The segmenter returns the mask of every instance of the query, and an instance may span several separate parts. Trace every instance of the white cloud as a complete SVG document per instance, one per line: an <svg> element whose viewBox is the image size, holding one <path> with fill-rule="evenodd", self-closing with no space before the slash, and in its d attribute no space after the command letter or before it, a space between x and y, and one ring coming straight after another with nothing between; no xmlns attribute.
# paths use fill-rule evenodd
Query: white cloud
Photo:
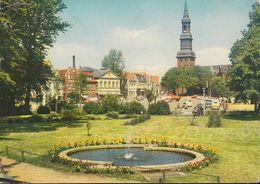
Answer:
<svg viewBox="0 0 260 184"><path fill-rule="evenodd" d="M196 63L197 65L206 66L210 65L225 64L230 64L228 56L230 51L227 48L223 47L211 47L209 48L205 48L200 50L196 52L197 56Z"/></svg>
<svg viewBox="0 0 260 184"><path fill-rule="evenodd" d="M117 45L120 49L120 47L127 48L136 48L140 49L141 48L143 49L149 47L154 47L159 45L166 41L167 40L163 37L166 36L161 32L157 26L152 26L142 29L132 29L120 27L117 27L112 30L108 36L106 42L111 44L113 45Z"/></svg>
<svg viewBox="0 0 260 184"><path fill-rule="evenodd" d="M135 39L141 36L148 31L146 30L132 30L125 28L120 27L116 27L112 32L111 34L113 37L117 37L123 39Z"/></svg>
<svg viewBox="0 0 260 184"><path fill-rule="evenodd" d="M101 62L103 58L104 51L96 48L87 44L86 44L66 43L68 44L55 44L54 47L49 50L48 57L54 65L54 67L59 68L65 68L71 66L72 66L72 56L75 55L76 57L76 65L77 67L82 66L90 66L100 68Z"/></svg>

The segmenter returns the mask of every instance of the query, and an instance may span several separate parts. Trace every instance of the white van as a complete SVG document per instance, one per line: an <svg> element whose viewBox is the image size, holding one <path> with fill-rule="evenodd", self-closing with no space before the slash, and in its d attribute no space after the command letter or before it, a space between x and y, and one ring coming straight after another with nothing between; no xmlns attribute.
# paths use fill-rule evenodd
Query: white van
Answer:
<svg viewBox="0 0 260 184"><path fill-rule="evenodd" d="M211 109L214 110L219 110L220 109L220 105L219 100L212 100L212 104Z"/></svg>

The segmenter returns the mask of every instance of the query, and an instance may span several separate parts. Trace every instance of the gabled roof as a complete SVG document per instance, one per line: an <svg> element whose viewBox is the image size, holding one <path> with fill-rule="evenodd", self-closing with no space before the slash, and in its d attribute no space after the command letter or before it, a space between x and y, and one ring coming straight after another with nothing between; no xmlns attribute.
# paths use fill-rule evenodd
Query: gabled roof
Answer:
<svg viewBox="0 0 260 184"><path fill-rule="evenodd" d="M99 78L110 72L114 75L119 78L120 77L109 69L107 70L99 70L95 71L92 73L94 78Z"/></svg>
<svg viewBox="0 0 260 184"><path fill-rule="evenodd" d="M98 71L97 69L89 67L83 67L82 66L81 71L87 72L91 72Z"/></svg>
<svg viewBox="0 0 260 184"><path fill-rule="evenodd" d="M150 78L151 82L156 84L159 85L160 84L159 81L159 76L151 75Z"/></svg>
<svg viewBox="0 0 260 184"><path fill-rule="evenodd" d="M93 77L95 78L99 78L106 74L109 70L98 70L93 72Z"/></svg>

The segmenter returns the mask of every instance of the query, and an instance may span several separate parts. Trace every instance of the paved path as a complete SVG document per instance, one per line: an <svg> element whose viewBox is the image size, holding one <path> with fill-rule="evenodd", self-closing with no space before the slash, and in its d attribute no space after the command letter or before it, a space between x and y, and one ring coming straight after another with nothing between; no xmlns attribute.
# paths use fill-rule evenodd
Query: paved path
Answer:
<svg viewBox="0 0 260 184"><path fill-rule="evenodd" d="M105 177L97 175L90 174L76 173L57 171L49 168L45 168L36 166L26 163L20 162L22 163L18 163L15 161L1 156L3 165L4 165L5 171L7 171L7 175L8 175L17 180L32 183L132 183L137 181L132 181L121 179L114 178L110 177Z"/></svg>

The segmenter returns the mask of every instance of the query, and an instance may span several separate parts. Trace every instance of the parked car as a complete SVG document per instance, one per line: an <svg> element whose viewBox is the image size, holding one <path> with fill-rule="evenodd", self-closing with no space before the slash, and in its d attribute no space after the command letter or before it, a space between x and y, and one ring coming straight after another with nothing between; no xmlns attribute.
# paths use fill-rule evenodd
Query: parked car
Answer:
<svg viewBox="0 0 260 184"><path fill-rule="evenodd" d="M212 100L212 104L211 109L214 110L219 110L220 108L220 104L218 100Z"/></svg>
<svg viewBox="0 0 260 184"><path fill-rule="evenodd" d="M212 100L210 99L205 99L205 108L211 108L212 106Z"/></svg>

